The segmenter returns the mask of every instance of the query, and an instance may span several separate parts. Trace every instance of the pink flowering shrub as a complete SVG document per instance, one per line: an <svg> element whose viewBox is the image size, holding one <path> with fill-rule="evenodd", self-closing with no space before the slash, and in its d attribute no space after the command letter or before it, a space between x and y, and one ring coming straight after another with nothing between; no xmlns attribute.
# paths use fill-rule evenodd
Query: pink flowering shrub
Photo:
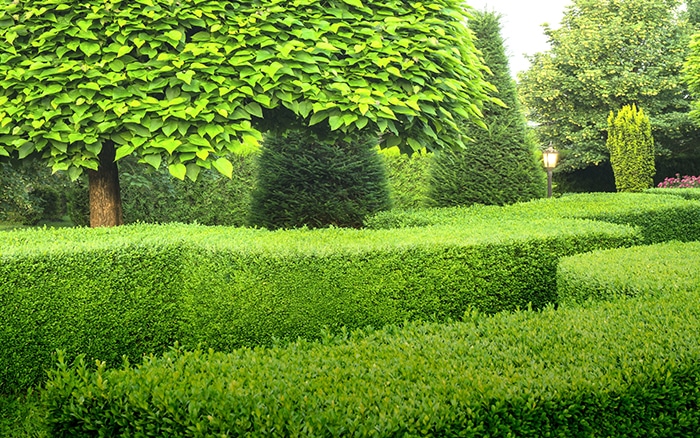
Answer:
<svg viewBox="0 0 700 438"><path fill-rule="evenodd" d="M658 184L657 187L662 188L700 188L700 176L685 176L681 177L680 174L676 174L676 177L672 178L667 178L663 181Z"/></svg>

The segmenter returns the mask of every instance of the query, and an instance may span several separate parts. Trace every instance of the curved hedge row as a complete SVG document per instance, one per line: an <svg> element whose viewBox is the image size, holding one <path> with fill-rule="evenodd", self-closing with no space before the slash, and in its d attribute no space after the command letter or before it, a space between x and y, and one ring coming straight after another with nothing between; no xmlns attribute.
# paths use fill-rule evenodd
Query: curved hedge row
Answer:
<svg viewBox="0 0 700 438"><path fill-rule="evenodd" d="M541 219L557 220L561 218L580 218L635 226L639 227L646 243L656 243L671 240L691 241L700 239L700 202L696 200L689 200L676 196L656 196L652 194L616 193L590 193L570 195L559 198L543 199L501 207L493 206L481 206L434 209L421 209L405 211L392 211L379 213L365 221L367 227L375 229L386 229L448 224L470 226L474 223L505 216L524 220Z"/></svg>
<svg viewBox="0 0 700 438"><path fill-rule="evenodd" d="M580 304L590 299L603 300L625 297L634 297L656 295L679 291L700 291L700 242L680 243L676 241L660 244L592 252L564 258L560 261L557 271L557 284L560 304L569 305Z"/></svg>
<svg viewBox="0 0 700 438"><path fill-rule="evenodd" d="M182 225L154 226L141 225L106 229L25 230L7 233L0 249L0 357L0 394L40 382L55 350L64 348L71 357L79 352L117 364L123 354L135 359L144 353L160 353L177 340L191 348L202 342L221 350L272 343L277 339L317 338L324 327L332 331L400 323L406 320L456 320L470 307L489 313L527 307L540 308L556 300L555 283L556 263L561 257L589 250L634 245L641 240L632 228L581 220L527 221L492 218L473 227L433 227L414 230L354 230L340 229L275 231Z"/></svg>
<svg viewBox="0 0 700 438"><path fill-rule="evenodd" d="M140 366L111 370L87 368L80 360L74 368L62 363L52 372L43 397L52 436L76 436L89 433L105 436L350 436L363 437L416 436L466 437L499 436L537 437L548 436L693 436L700 428L699 392L700 372L700 318L697 291L603 303L587 308L501 313L487 319L473 313L464 323L438 324L409 324L400 330L394 327L370 334L359 334L321 344L301 342L268 349L241 349L228 354L172 351L161 358L147 357Z"/></svg>
<svg viewBox="0 0 700 438"><path fill-rule="evenodd" d="M700 200L700 190L697 188L653 188L645 191L645 193L676 196L691 200Z"/></svg>

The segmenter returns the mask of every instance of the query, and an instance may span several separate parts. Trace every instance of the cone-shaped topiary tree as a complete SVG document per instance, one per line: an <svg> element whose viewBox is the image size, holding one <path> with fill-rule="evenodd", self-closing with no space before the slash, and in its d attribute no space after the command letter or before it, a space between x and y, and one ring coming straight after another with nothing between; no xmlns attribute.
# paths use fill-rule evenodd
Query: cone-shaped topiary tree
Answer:
<svg viewBox="0 0 700 438"><path fill-rule="evenodd" d="M491 12L476 12L467 23L477 38L475 44L482 53L484 61L494 75L486 77L499 90L496 94L506 106L501 106L495 103L487 103L483 109L484 121L488 127L488 131L469 123L465 128L473 141L466 144L465 149L439 151L432 161L428 194L431 204L438 206L469 205L474 203L503 205L545 196L546 187L544 173L535 156L535 145L527 136L525 119L521 111L514 82L510 75L508 63L500 31L499 15Z"/></svg>
<svg viewBox="0 0 700 438"><path fill-rule="evenodd" d="M251 196L249 224L270 229L308 226L313 228L326 226L361 227L365 216L390 207L389 189L385 165L377 151L377 138L370 133L357 133L340 139L314 130L287 130L283 132L271 132L266 135L257 165L258 175L255 188Z"/></svg>
<svg viewBox="0 0 700 438"><path fill-rule="evenodd" d="M641 108L637 109L636 105L625 105L616 115L611 111L608 118L608 136L606 145L610 152L610 160L615 178L615 184L618 192L641 192L653 186L653 177L655 173L654 144L650 121Z"/></svg>

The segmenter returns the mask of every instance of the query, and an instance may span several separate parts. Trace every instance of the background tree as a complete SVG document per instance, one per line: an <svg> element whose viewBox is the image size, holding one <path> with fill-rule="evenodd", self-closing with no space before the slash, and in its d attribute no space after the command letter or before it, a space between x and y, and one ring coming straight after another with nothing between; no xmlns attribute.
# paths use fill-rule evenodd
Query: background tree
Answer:
<svg viewBox="0 0 700 438"><path fill-rule="evenodd" d="M476 36L475 46L483 53L484 62L493 74L486 77L498 90L496 96L501 99L506 107L493 103L486 104L483 109L484 118L488 131L470 123L464 128L473 140L467 143L464 149L444 150L436 153L431 163L428 195L433 205L440 206L469 205L474 203L503 205L543 197L546 186L542 167L535 158L535 147L526 134L526 122L519 103L515 83L511 77L500 28L500 16L492 12L476 12L467 24Z"/></svg>
<svg viewBox="0 0 700 438"><path fill-rule="evenodd" d="M690 110L688 92L682 81L681 69L687 52L687 44L693 27L679 7L681 2L677 0L574 0L565 12L561 28L555 30L544 26L552 48L531 58L532 66L519 77L520 91L531 120L538 123L537 130L542 143L552 143L563 152L560 170L591 175L598 179L613 182L606 145L606 114L632 102L643 108L651 119L656 146L658 178L681 171L700 170L700 152L696 146L700 140L700 131L688 114ZM588 186L584 189L610 189L615 187Z"/></svg>
<svg viewBox="0 0 700 438"><path fill-rule="evenodd" d="M39 153L54 171L66 171L75 179L88 168L92 226L120 224L121 220L117 161L128 154L156 168L165 164L174 177L196 179L201 168L214 168L230 177L233 168L224 155L257 142L267 125L297 118L306 126L321 123L346 135L363 128L380 134L384 145L397 145L404 149L459 147L463 142L458 119L479 119L478 104L487 97L489 87L465 23L468 11L458 0L434 0L430 5L408 4L404 1L316 0L273 1L246 0L238 2L149 0L137 2L88 0L76 5L48 0L0 1L0 155L14 154L20 158Z"/></svg>
<svg viewBox="0 0 700 438"><path fill-rule="evenodd" d="M641 192L653 186L653 177L655 173L654 154L654 141L650 121L641 108L637 109L635 105L626 105L616 114L612 111L608 118L608 134L606 145L610 153L610 161L614 174L616 187L619 192Z"/></svg>

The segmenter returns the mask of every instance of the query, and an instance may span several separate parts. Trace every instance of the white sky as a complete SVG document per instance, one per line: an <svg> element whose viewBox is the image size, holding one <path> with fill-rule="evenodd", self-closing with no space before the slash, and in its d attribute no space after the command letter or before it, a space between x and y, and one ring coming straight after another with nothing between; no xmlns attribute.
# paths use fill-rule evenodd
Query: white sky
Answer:
<svg viewBox="0 0 700 438"><path fill-rule="evenodd" d="M464 0L467 4L478 10L496 11L502 15L501 21L502 33L506 48L506 53L509 57L511 73L515 77L517 72L529 69L529 61L525 58L524 54L530 55L548 50L549 46L541 25L546 22L553 28L559 28L565 7L571 4L571 0Z"/></svg>

